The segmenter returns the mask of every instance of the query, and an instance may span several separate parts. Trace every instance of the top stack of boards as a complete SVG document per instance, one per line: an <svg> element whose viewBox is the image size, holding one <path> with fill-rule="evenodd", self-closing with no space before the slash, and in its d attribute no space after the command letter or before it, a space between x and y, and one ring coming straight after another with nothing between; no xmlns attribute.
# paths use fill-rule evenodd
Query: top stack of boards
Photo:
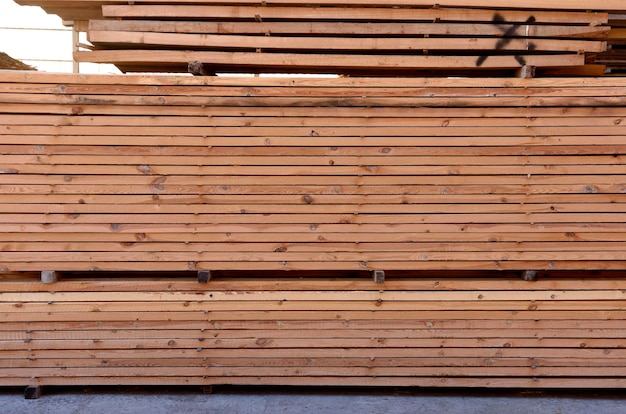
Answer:
<svg viewBox="0 0 626 414"><path fill-rule="evenodd" d="M621 0L593 1L517 1L505 8L499 0L455 0L432 2L417 0L324 0L313 3L297 0L244 1L240 0L167 0L126 2L113 0L17 0L19 4L40 6L87 32L93 50L76 52L74 58L80 62L113 63L125 72L187 72L191 63L194 72L205 75L217 73L324 73L363 76L446 76L454 75L509 76L524 68L530 68L539 75L602 75L606 67L595 62L596 57L605 55L610 30L610 13L620 13L626 6Z"/></svg>
<svg viewBox="0 0 626 414"><path fill-rule="evenodd" d="M296 271L520 271L625 270L626 266L626 77L522 79L368 78L305 78L82 75L7 71L0 81L0 272L45 271Z"/></svg>

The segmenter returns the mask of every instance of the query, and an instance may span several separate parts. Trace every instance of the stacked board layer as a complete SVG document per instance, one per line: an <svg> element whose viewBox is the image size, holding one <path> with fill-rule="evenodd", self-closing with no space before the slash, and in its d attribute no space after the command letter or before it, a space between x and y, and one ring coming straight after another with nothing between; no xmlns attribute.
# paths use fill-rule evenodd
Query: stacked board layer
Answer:
<svg viewBox="0 0 626 414"><path fill-rule="evenodd" d="M371 282L351 280L301 280L264 282L259 280L214 280L208 286L178 279L129 280L68 280L45 286L36 279L8 275L2 278L0 337L2 342L0 386L74 385L296 385L473 387L620 388L626 386L626 340L623 280L550 280L537 281L428 279L389 281L383 286Z"/></svg>
<svg viewBox="0 0 626 414"><path fill-rule="evenodd" d="M203 65L199 72L205 74L228 72L245 73L337 73L346 75L407 76L471 74L481 76L511 74L523 67L532 67L544 75L564 74L599 75L604 72L604 65L594 65L596 55L607 50L606 40L610 30L608 10L625 8L620 2L603 2L599 11L597 2L517 2L508 9L493 1L457 1L439 5L418 1L327 1L314 4L298 1L261 2L247 1L178 1L138 2L50 0L22 0L20 4L37 5L68 20L76 21L93 45L93 50L76 52L73 58L80 62L114 63L124 72L187 72L190 64Z"/></svg>
<svg viewBox="0 0 626 414"><path fill-rule="evenodd" d="M626 80L617 78L557 79L300 79L84 76L4 72L0 84L0 268L6 271L83 270L430 270L449 269L521 270L624 269L626 262L626 170L624 165L626 100L623 95Z"/></svg>

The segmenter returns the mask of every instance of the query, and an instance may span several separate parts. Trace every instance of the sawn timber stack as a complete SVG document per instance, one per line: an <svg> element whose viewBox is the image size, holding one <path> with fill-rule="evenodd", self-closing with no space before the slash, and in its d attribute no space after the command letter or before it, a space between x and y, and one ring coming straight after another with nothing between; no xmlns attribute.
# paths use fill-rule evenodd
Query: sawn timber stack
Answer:
<svg viewBox="0 0 626 414"><path fill-rule="evenodd" d="M624 269L626 240L625 80L620 78L548 79L299 79L84 76L5 72L0 85L0 239L0 266L4 271L84 270L334 270L581 270Z"/></svg>
<svg viewBox="0 0 626 414"><path fill-rule="evenodd" d="M201 73L326 73L364 76L439 76L460 75L483 76L509 76L522 67L532 67L540 75L602 75L606 67L594 64L596 55L607 50L607 39L610 29L609 11L626 7L621 2L554 2L518 1L504 7L500 1L454 1L436 5L420 1L326 1L314 4L301 1L249 1L175 0L126 2L122 1L19 0L20 4L37 5L86 31L92 48L74 53L74 59L81 62L112 63L125 72L187 72L189 63L205 65Z"/></svg>
<svg viewBox="0 0 626 414"><path fill-rule="evenodd" d="M52 285L41 284L37 278L8 276L0 277L3 292L0 296L0 337L2 342L0 386L91 385L209 385L218 384L257 385L485 387L556 388L623 388L626 384L626 347L623 279L591 280L562 279L531 282L496 279L425 279L389 280L382 286L366 280L266 280L252 279L216 280L206 285L179 279L153 279L63 280Z"/></svg>

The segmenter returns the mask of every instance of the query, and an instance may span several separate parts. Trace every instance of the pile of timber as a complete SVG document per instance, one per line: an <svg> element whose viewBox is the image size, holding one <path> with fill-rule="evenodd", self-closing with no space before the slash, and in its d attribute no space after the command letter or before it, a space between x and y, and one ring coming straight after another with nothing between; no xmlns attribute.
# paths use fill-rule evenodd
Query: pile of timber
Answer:
<svg viewBox="0 0 626 414"><path fill-rule="evenodd" d="M153 270L395 270L480 269L493 270L624 269L626 243L625 78L529 79L404 79L384 78L286 79L202 77L84 76L7 72L0 77L0 268L6 271Z"/></svg>
<svg viewBox="0 0 626 414"><path fill-rule="evenodd" d="M35 68L20 61L13 58L4 52L0 52L0 70L36 70Z"/></svg>
<svg viewBox="0 0 626 414"><path fill-rule="evenodd" d="M89 385L311 385L479 387L620 388L626 386L626 323L624 279L544 280L533 282L498 280L413 279L389 281L383 286L359 280L216 280L204 285L178 279L126 280L66 280L50 285L40 284L37 278L7 275L1 278L0 321L0 386Z"/></svg>
<svg viewBox="0 0 626 414"><path fill-rule="evenodd" d="M125 72L187 72L190 62L199 65L198 73L205 74L230 72L333 73L349 75L481 75L508 75L523 67L533 67L542 75L567 74L586 75L603 73L604 65L594 65L594 57L607 49L606 37L610 31L608 10L624 8L622 1L605 1L598 5L598 1L522 1L503 9L501 1L489 0L473 1L461 0L441 2L434 8L432 1L387 1L351 0L311 2L298 0L272 1L188 0L136 1L131 4L125 1L21 0L20 4L37 5L68 20L82 22L77 25L87 32L93 50L76 52L74 58L80 62L113 63Z"/></svg>

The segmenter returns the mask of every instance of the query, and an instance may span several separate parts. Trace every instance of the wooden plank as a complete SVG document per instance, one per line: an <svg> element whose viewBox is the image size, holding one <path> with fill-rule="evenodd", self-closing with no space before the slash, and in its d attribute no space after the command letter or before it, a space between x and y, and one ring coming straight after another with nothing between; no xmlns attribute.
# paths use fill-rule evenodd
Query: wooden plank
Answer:
<svg viewBox="0 0 626 414"><path fill-rule="evenodd" d="M386 214L350 213L341 215L327 214L260 214L248 213L230 214L226 213L214 214L155 214L151 215L135 214L47 214L43 213L21 214L3 214L2 224L35 223L60 224L68 223L83 224L149 224L157 222L163 224L205 225L216 224L268 224L289 225L293 224L316 225L324 224L355 225L369 224L374 225L393 225L397 224L418 225L436 224L493 223L503 224L514 223L530 224L539 223L623 223L626 215L622 210L616 213L598 213L591 216L587 213L500 213L496 219L492 214L469 213L457 214L453 213L437 215L406 214L402 215Z"/></svg>
<svg viewBox="0 0 626 414"><path fill-rule="evenodd" d="M264 233L309 233L318 236L327 232L354 232L360 228L363 232L380 233L418 233L445 232L489 233L493 232L514 233L520 232L535 233L542 233L546 231L573 233L567 237L575 238L578 233L594 233L599 231L613 233L623 233L626 227L616 223L581 223L577 222L561 224L555 223L513 223L457 224L451 223L429 224L328 224L280 224L266 225L255 223L234 225L224 224L196 224L192 226L185 225L149 224L118 223L52 224L35 223L29 224L25 223L7 224L2 225L3 232L49 232L53 230L62 233L70 233L74 232L87 233L97 232L141 234L154 232L163 233L179 232L185 229L194 233L251 233L255 232Z"/></svg>
<svg viewBox="0 0 626 414"><path fill-rule="evenodd" d="M614 339L574 338L570 339L550 338L480 338L474 339L464 338L460 339L452 338L406 339L384 338L359 339L343 338L339 339L317 338L315 342L316 348L334 348L338 347L359 348L369 348L379 346L407 348L439 348L444 346L459 347L483 347L491 348L514 347L535 347L539 346L572 348L573 347L589 347L594 348L617 347L624 347L625 339ZM28 350L44 349L65 350L82 349L114 349L137 348L149 349L178 348L196 349L200 347L204 349L236 348L245 349L274 348L311 348L311 341L316 338L288 339L263 337L247 339L217 339L203 340L178 338L174 339L108 340L80 340L44 341L32 340L28 342ZM4 340L3 345L3 350L24 349L24 341L14 341ZM0 373L8 377L8 370ZM73 376L79 376L76 371Z"/></svg>
<svg viewBox="0 0 626 414"><path fill-rule="evenodd" d="M505 147L536 146L569 146L584 145L591 139L604 146L617 146L622 144L622 138L618 134L611 136L530 136L508 137L499 136L487 137L376 137L341 137L341 146L402 147L427 146L432 147L458 147L461 142L470 147L486 146ZM197 136L193 137L149 136L135 136L130 139L123 136L113 136L91 135L89 139L98 142L106 141L108 145L121 146L166 146L177 145L193 147L232 146L276 146L280 147L289 146L315 146L328 147L338 143L338 137L316 137L312 139L306 136L298 137L207 137ZM82 136L60 135L4 135L3 140L9 144L54 145L86 145L86 138ZM9 166L3 173L17 172Z"/></svg>
<svg viewBox="0 0 626 414"><path fill-rule="evenodd" d="M385 117L399 121L403 118L435 118L440 117L448 119L452 116L462 118L485 118L490 119L509 118L514 122L521 118L525 119L529 122L549 122L542 118L563 117L576 123L578 117L610 117L615 116L617 121L622 114L620 107L572 107L568 108L546 107L509 108L505 107L473 108L425 108L377 107L373 108L357 107L317 107L315 113L304 107L256 107L244 106L235 108L208 106L193 107L189 106L166 107L168 106L116 105L55 104L43 103L2 103L2 113L54 114L75 115L131 115L152 116L157 120L165 116L174 116L182 122L183 117L195 117L199 122L209 115L217 122L225 122L226 118L236 115L244 117L255 117L280 116L288 123L292 117L298 117L305 122L316 122L317 117L334 118L333 122L340 123L342 117L354 117L363 120ZM72 121L81 122L83 118L75 117Z"/></svg>
<svg viewBox="0 0 626 414"><path fill-rule="evenodd" d="M128 251L133 252L183 252L204 251L227 252L265 252L285 250L292 252L322 252L330 250L341 252L386 252L390 251L407 252L433 252L446 251L457 252L461 251L474 252L505 252L520 249L527 251L591 252L596 251L623 251L626 246L618 241L594 242L555 242L546 237L535 237L542 242L479 242L465 241L454 244L451 236L431 237L431 241L400 243L386 240L382 235L380 243L363 242L343 243L333 242L333 236L329 235L329 241L325 236L323 242L300 242L294 245L291 237L279 234L275 235L277 241L273 243L241 242L202 243L132 242L99 243L82 241L67 234L56 234L57 238L64 238L63 243L53 243L54 237L41 236L46 242L8 243L3 251L10 252L26 251L31 252L59 252L67 250L76 251L86 250L104 252ZM482 236L485 240L490 237Z"/></svg>
<svg viewBox="0 0 626 414"><path fill-rule="evenodd" d="M503 367L547 367L566 367L572 364L577 364L584 368L611 367L611 363L623 364L623 360L601 359L595 361L588 359L579 359L505 358L491 359L465 358L426 358L394 358L393 362L402 367L468 367L482 367L486 366ZM390 358L375 358L372 362L371 358L328 358L310 359L303 358L263 359L263 365L274 367L295 367L299 366L324 367L339 367L343 368L352 367L383 367L390 362ZM145 361L138 361L131 358L106 360L98 359L70 359L72 366L79 368L126 367L130 366L139 367L147 366L151 363L170 368L174 370L181 367L198 367L207 366L207 361L199 357L194 359L188 358L174 358ZM209 364L213 367L251 367L255 365L256 358L212 358ZM13 368L53 368L62 366L59 360L35 360L25 361L13 360ZM11 366L2 366L3 369Z"/></svg>
<svg viewBox="0 0 626 414"><path fill-rule="evenodd" d="M293 386L315 386L323 383L329 386L379 386L388 387L393 386L412 387L474 387L478 388L493 387L534 389L549 388L556 389L589 388L607 389L624 387L625 381L621 378L609 377L587 378L545 378L535 377L531 378L501 377L492 378L486 377L464 378L457 377L443 378L420 377L289 377L289 384ZM0 384L7 386L18 386L38 384L42 386L79 385L87 383L97 385L149 385L154 383L154 379L137 377L114 377L99 377L63 378L48 377L44 378L5 377L0 379ZM159 385L186 386L190 384L199 385L263 385L268 386L285 385L285 377L212 377L204 375L195 377L158 377Z"/></svg>
<svg viewBox="0 0 626 414"><path fill-rule="evenodd" d="M319 38L314 37L229 35L221 35L141 32L119 31L101 31L89 30L89 40L99 46L121 48L137 45L148 46L166 46L172 49L192 49L241 48L249 49L262 48L266 52L281 50L317 50L364 51L393 51L394 53L426 50L433 51L443 50L450 51L470 50L479 51L508 50L526 52L532 47L532 51L585 52L602 52L606 50L606 42L581 40L537 39L530 41L526 39L511 39L506 45L498 47L501 41L495 38L363 38L325 37L322 43Z"/></svg>
<svg viewBox="0 0 626 414"><path fill-rule="evenodd" d="M97 376L111 376L118 377L125 372L128 376L149 377L188 377L205 375L219 377L260 377L263 372L272 376L288 378L298 377L313 378L323 375L327 375L340 378L345 377L362 377L369 375L376 377L383 376L400 378L432 375L434 370L439 376L452 377L472 377L481 376L498 378L509 372L513 376L529 376L534 373L543 377L549 376L560 377L572 376L575 369L562 368L524 367L491 367L487 368L471 367L457 367L432 369L432 367L397 367L393 368L377 367L326 367L322 368L310 367L305 368L273 367L254 368L206 367L177 367L178 375L173 375L170 367L143 367L135 368L131 367L121 368L115 367L93 368L84 368L78 367L73 369L75 378ZM13 368L0 371L7 377L32 377L35 372L39 371L41 376L48 378L63 377L62 368L47 368L25 369ZM606 367L592 368L576 367L579 371L579 377L599 377L604 370L607 377L615 376L620 377L624 374L624 367Z"/></svg>
<svg viewBox="0 0 626 414"><path fill-rule="evenodd" d="M550 118L524 117L466 118L457 115L453 118L447 117L413 118L383 118L369 116L357 117L285 117L280 127L327 127L340 128L357 127L370 129L383 127L391 128L414 127L418 128L439 127L451 128L508 127L574 127L615 127L621 125L622 121L621 117L554 117ZM267 117L248 117L242 116L237 118L213 116L209 118L205 116L152 116L148 117L134 116L96 116L71 118L62 116L0 115L0 119L6 126L41 126L110 127L114 126L141 127L215 127L228 128L243 124L252 131L263 131L263 128L272 127L276 128L274 119Z"/></svg>
<svg viewBox="0 0 626 414"><path fill-rule="evenodd" d="M620 309L619 301L604 301L599 304L575 303L571 301L546 304L538 301L522 303L499 301L491 301L482 303L446 302L444 305L432 302L416 304L361 303L357 302L351 303L340 302L334 303L312 301L301 304L282 304L281 311L302 312L314 307L320 311L344 312L357 310L375 312L404 311L408 312L429 311L496 311L505 309L509 311L523 311L529 308L545 311L576 311L580 310L611 311ZM209 307L212 313L242 310L274 312L275 316L280 317L275 309L276 303L257 303L253 301L245 301L241 303L218 303L193 306L193 303L161 304L151 303L139 305L131 303L112 304L91 302L87 303L57 304L53 306L41 304L24 304L20 302L20 311L29 312L36 321L38 313L59 312L177 312L185 311L200 312ZM428 338L432 337L459 338L484 338L489 337L502 338L502 329L480 334L471 333L466 336L444 330L431 329L421 335L415 327L415 333L401 333L395 334L386 330L378 334L392 338ZM544 327L541 338L564 337L607 338L623 338L623 334L615 330L590 331L589 329L576 332L569 331L570 337L564 331L560 337ZM240 334L228 331L210 332L210 337L201 336L201 340L213 338L226 338L243 339L262 336L258 331L246 331ZM82 339L96 339L102 336L106 339L121 338L121 336L101 334L94 334L92 338L84 338L69 331L64 333L65 338L40 338L65 340ZM170 331L153 335L143 332L136 335L129 334L123 338L169 338L177 334ZM537 331L514 330L506 334L511 338L532 338L537 336ZM5 333L0 336L7 340L22 340L39 338L36 334L24 338L21 334ZM372 338L356 331L351 334L343 334L325 335L331 338ZM301 330L299 338L318 337L325 333L321 328L311 332ZM16 305L8 303L0 308L2 312L10 311ZM183 335L176 337L199 338L197 333L188 337ZM276 333L273 337L284 338L284 334ZM478 331L472 328L471 332Z"/></svg>
<svg viewBox="0 0 626 414"><path fill-rule="evenodd" d="M84 194L86 198L91 194L163 194L163 203L171 201L175 203L177 197L167 194L192 195L196 197L181 199L177 203L202 203L208 201L207 196L216 196L234 194L243 196L237 202L260 200L259 195L294 195L298 197L289 204L312 204L325 199L328 203L335 196L354 194L389 195L404 195L408 198L396 198L397 203L408 204L411 195L422 194L439 195L438 202L443 203L463 194L510 194L513 200L522 193L535 198L535 194L565 193L590 194L588 201L595 202L601 193L611 194L616 200L620 193L618 185L621 175L593 174L583 175L573 178L573 174L562 175L554 174L524 174L524 169L512 176L445 174L444 167L424 169L426 175L362 175L359 179L349 175L311 174L296 178L292 176L265 174L272 177L272 185L256 185L261 175L247 176L210 175L201 183L200 169L194 166L187 184L180 183L184 175L173 175L171 180L164 180L161 175L133 175L130 166L119 167L127 170L115 175L112 166L93 168L101 173L100 177L93 178L86 175L87 167L62 166L53 169L57 175L50 179L29 178L16 179L13 187L6 187L4 192L13 193L26 188L34 194L55 193L54 188L58 189L59 194ZM2 172L9 177L38 175L19 173L20 165L13 165ZM431 170L439 179L438 186L447 185L452 187L442 189L426 178ZM491 202L507 204L508 198L496 197ZM145 203L155 204L156 199L149 200L144 197L138 198ZM301 198L306 195L321 197L310 200ZM128 188L124 191L124 180L128 180ZM4 184L10 185L9 179L2 180ZM544 203L557 200L544 198ZM138 164L138 168L145 168L145 164ZM42 172L43 168L31 167ZM438 199L428 197L425 201ZM13 194L17 197L29 197Z"/></svg>
<svg viewBox="0 0 626 414"><path fill-rule="evenodd" d="M147 50L138 49L121 51L115 50L99 50L87 52L74 52L73 57L77 62L110 63L118 65L138 64L166 65L171 68L173 64L179 63L183 72L187 62L197 61L213 65L217 71L236 71L238 66L258 68L268 72L287 69L291 71L310 70L320 71L319 62L324 62L322 70L364 69L375 67L379 70L391 69L396 70L401 69L410 70L439 68L443 67L459 69L494 68L502 68L513 69L523 66L519 60L523 60L525 64L537 67L552 66L576 66L584 64L584 55L573 54L569 55L548 55L492 56L482 64L479 56L439 56L435 55L407 56L347 55L270 53L186 51ZM257 68L251 71L258 72Z"/></svg>
<svg viewBox="0 0 626 414"><path fill-rule="evenodd" d="M413 138L426 137L454 137L495 136L499 137L508 136L512 137L545 136L569 136L592 135L607 136L624 134L625 126L615 125L608 126L587 127L583 126L570 127L566 126L484 127L475 127L471 126L460 128L447 126L443 127L398 127L394 126L382 127L362 127L358 126L346 127L320 127L313 130L303 127L174 127L160 126L156 127L144 126L139 127L125 126L88 126L58 125L53 127L34 125L25 126L21 125L4 126L0 129L8 134L41 135L52 132L64 135L106 135L131 137L136 136L182 136L190 138L194 136L205 137L268 137L272 138L289 137L303 137L315 139L329 137L409 137Z"/></svg>
<svg viewBox="0 0 626 414"><path fill-rule="evenodd" d="M19 306L10 312L1 314L7 322L70 322L99 321L116 322L125 321L129 322L160 321L166 320L177 321L190 321L221 324L225 321L240 321L245 320L270 321L275 324L287 321L310 320L316 321L325 320L338 320L344 323L360 320L369 322L374 321L384 324L390 320L414 319L419 320L439 320L443 319L466 320L542 320L546 319L555 320L586 320L590 321L603 320L625 320L626 313L621 310L575 310L566 312L562 310L548 311L528 311L477 310L469 312L463 310L405 311L380 311L373 313L369 310L363 311L315 311L287 312L281 313L279 318L275 315L266 311L220 312L166 312L160 313L152 311L146 312L137 311L119 312L71 312L53 313L49 312L33 313L19 312ZM576 343L572 348L581 348L580 343ZM16 350L25 349L15 346ZM193 352L197 347L191 346ZM608 347L613 350L618 348Z"/></svg>
<svg viewBox="0 0 626 414"><path fill-rule="evenodd" d="M339 214L397 214L439 214L443 212L448 212L451 208L449 204L414 204L406 203L397 205L393 204L368 204L356 207L352 204L326 204L306 205L291 204L283 199L278 199L276 204L219 204L220 213L233 214L241 213L242 209L248 214L322 214L326 213ZM180 204L143 206L134 205L126 206L120 206L107 204L101 205L81 205L68 207L56 204L40 204L36 205L12 204L1 204L0 212L31 214L39 213L76 215L102 213L125 214L209 214L215 212L217 206ZM505 205L466 204L458 206L453 210L455 214L489 213L495 214L527 212L534 213L544 212L575 213L588 212L591 207L598 213L621 213L626 212L626 206L614 203L604 204L586 203L570 205L556 204L538 204L529 206L517 204Z"/></svg>
<svg viewBox="0 0 626 414"><path fill-rule="evenodd" d="M29 249L39 251L53 251L68 246L74 246L93 247L103 250L143 250L160 251L165 249L173 251L197 250L207 243L219 243L222 249L231 250L232 246L247 247L242 243L260 243L272 238L275 242L271 250L285 248L279 243L357 243L362 244L374 242L389 244L394 243L423 243L419 248L427 248L424 244L441 243L449 243L449 249L476 244L488 250L498 250L503 243L520 243L524 246L536 242L545 243L544 249L583 250L587 244L608 248L619 245L623 238L621 232L610 233L596 231L585 233L536 232L532 233L515 232L505 233L492 232L457 234L452 232L435 234L427 233L370 233L364 232L357 235L350 233L319 233L311 234L289 233L278 233L260 234L255 232L230 234L214 233L197 233L183 236L175 233L78 233L61 232L21 233L0 233L0 239L7 244L7 251L25 251ZM85 244L89 242L102 242L98 244ZM558 244L553 242L568 242ZM47 244L42 248L41 243Z"/></svg>
<svg viewBox="0 0 626 414"><path fill-rule="evenodd" d="M423 98L450 97L459 98L456 105L452 101L450 106L470 107L460 98L486 98L476 102L484 102L488 108L493 106L493 97L525 97L534 96L538 97L591 96L599 97L608 96L621 96L615 88L618 84L608 85L588 86L579 83L578 88L571 85L558 87L538 84L512 85L507 82L494 84L495 91L487 91L483 88L474 85L455 86L444 83L440 86L417 83L410 89L391 83L378 85L373 80L371 84L345 85L339 81L346 78L326 78L326 84L315 83L299 85L295 83L291 85L283 85L279 82L273 84L241 85L236 80L226 85L215 82L215 86L208 83L199 85L175 83L156 87L128 84L118 85L114 88L98 85L86 85L74 82L63 84L40 82L34 83L10 82L1 87L2 93L13 94L66 95L70 97L74 95L87 95L96 98L100 95L105 95L109 98L129 96L136 98L143 96L179 96L188 97L192 96L209 97L297 97L301 98L330 97L342 97L351 96L357 98L392 97L419 97ZM246 79L217 76L217 79ZM86 102L96 104L109 104L113 102ZM134 105L141 105L147 102L133 101ZM563 111L560 116L567 115L570 111ZM406 80L411 84L411 78Z"/></svg>
<svg viewBox="0 0 626 414"><path fill-rule="evenodd" d="M494 167L522 165L530 169L542 166L549 172L553 168L579 165L591 174L597 167L610 165L615 168L614 174L620 170L616 167L622 164L625 157L621 155L589 155L584 157L563 155L557 156L520 156L505 154L507 157L486 155L458 156L410 156L395 154L388 156L376 149L370 152L379 152L374 156L363 155L347 156L338 154L334 156L324 149L317 150L322 154L315 156L290 155L288 152L299 152L298 148L276 156L262 156L251 148L247 154L240 150L241 155L206 155L202 156L192 155L133 155L135 148L130 147L127 151L116 149L109 150L109 154L87 155L52 155L48 154L28 155L18 154L0 155L0 162L10 165L39 165L43 164L56 165L145 165L146 169L155 166L183 166L187 164L202 166L226 166L230 167L243 165L256 167L277 166L354 166L372 165L396 167L409 166L445 166L449 168L456 166L465 166L475 168L486 166ZM138 171L137 173L148 173L152 171ZM394 175L394 169L390 169L390 175ZM490 175L484 171L483 175ZM392 152L390 147L387 153ZM107 152L106 148L101 152Z"/></svg>
<svg viewBox="0 0 626 414"><path fill-rule="evenodd" d="M164 272L208 270L247 271L268 271L270 279L277 271L364 271L385 269L403 271L409 269L416 272L427 271L475 271L479 270L506 271L517 271L521 268L525 269L547 271L586 271L590 268L610 271L623 270L626 262L619 260L594 260L594 255L590 253L586 258L582 257L578 260L561 261L557 260L529 261L530 260L511 261L501 256L495 260L453 261L362 261L347 262L321 261L292 262L284 260L255 262L238 261L234 262L214 261L216 262L201 261L161 262L155 261L119 263L114 261L108 262L90 260L86 262L51 261L45 262L48 267L52 266L63 271L93 272L100 271ZM3 266L0 270L6 271L25 272L36 271L42 267L42 262L19 262Z"/></svg>
<svg viewBox="0 0 626 414"><path fill-rule="evenodd" d="M415 329L396 330L390 329L381 329L359 330L355 329L337 330L312 329L308 331L301 331L297 336L292 330L281 330L274 332L263 330L246 329L234 331L222 330L205 330L205 335L199 336L205 340L213 338L230 339L262 338L268 336L272 338L288 338L313 339L320 337L337 339L346 338L359 338L364 339L383 336L388 339L421 339L433 337L458 338L497 338L502 336L502 329L483 329L476 328L467 330ZM113 330L75 331L53 332L44 331L40 332L32 331L28 333L12 332L1 333L3 340L57 341L92 340L107 340L124 338L136 340L143 339L169 339L173 338L188 339L199 339L197 330L142 330ZM509 339L522 338L533 338L540 334L542 338L554 338L585 337L585 331L589 334L589 330L574 329L570 330L561 330L557 328L545 328L540 330L511 329L507 335ZM624 333L623 329L606 330L592 330L588 338L598 339L603 338L623 338ZM617 364L616 358L610 358L607 362L612 360ZM258 354L259 359L263 354Z"/></svg>
<svg viewBox="0 0 626 414"><path fill-rule="evenodd" d="M3 302L15 302L21 300L31 302L44 302L48 305L52 302L57 305L61 302L124 302L134 303L138 306L143 306L145 302L154 302L158 305L166 301L174 301L183 303L207 301L212 303L221 301L232 302L242 301L246 302L255 301L271 301L271 305L278 306L287 305L283 303L278 305L275 301L329 301L331 305L343 301L369 301L374 304L383 300L417 302L440 302L467 301L471 303L485 301L529 301L533 300L566 301L581 300L616 301L624 299L625 292L612 290L590 291L549 290L512 292L508 291L482 291L478 294L474 291L465 292L453 291L387 291L379 292L374 290L364 291L352 290L348 295L344 290L333 291L279 292L254 290L256 291L216 291L185 293L187 292L141 292L125 294L122 301L119 297L119 292L104 293L62 292L3 293L1 297ZM615 306L618 302L609 305Z"/></svg>
<svg viewBox="0 0 626 414"><path fill-rule="evenodd" d="M443 0L439 5L445 7L497 8L518 8L560 10L611 10L616 11L623 10L623 5L620 0L610 0L602 3L603 9L597 9L598 3L591 0L574 0L566 2L560 1L556 4L543 2L536 0L526 0L521 4L516 4L509 7L495 0ZM324 5L367 6L406 6L430 8L434 5L426 0L395 0L391 1L377 0L343 0L339 3L335 0L320 0L315 4ZM233 0L222 0L218 1L206 0L188 0L184 1L172 0L156 0L148 2L140 0L136 4L146 3L157 4L161 3L174 4L243 4L300 5L309 6L309 2L298 0L271 0L264 3L258 1L250 0L245 2ZM28 4L43 6L54 4L63 5L67 7L81 3L93 4L97 5L116 2L112 1L92 0L81 1L77 0L19 0L17 4Z"/></svg>
<svg viewBox="0 0 626 414"><path fill-rule="evenodd" d="M274 7L253 6L201 5L102 5L103 16L113 18L126 18L130 17L149 18L162 18L175 17L179 19L189 18L202 19L247 19L254 22L256 16L260 16L261 20L286 19L304 20L309 19L332 20L364 20L373 21L396 20L404 21L411 20L431 22L436 21L459 21L490 22L494 21L494 10L444 9L402 9L369 7L357 8L293 7L278 6ZM513 10L502 10L497 12L505 22L526 23L531 15L536 23L587 24L593 22L608 23L608 13L594 13L558 12L536 11L532 12Z"/></svg>
<svg viewBox="0 0 626 414"><path fill-rule="evenodd" d="M63 322L6 322L0 325L0 329L8 334L58 332L82 330L140 330L149 334L158 331L165 335L172 330L184 330L192 332L202 329L235 330L254 330L269 331L296 330L301 331L361 329L402 330L427 329L448 330L452 332L467 331L475 329L495 331L504 329L521 331L525 329L535 333L540 329L552 329L579 330L590 329L594 332L614 331L623 328L623 322L618 320L587 320L565 321L541 320L537 321L527 320L512 321L508 320L443 320L421 321L398 320L374 321L352 321L348 323L344 321L320 320L305 320L301 321L284 321L280 323L276 321L224 321L207 323L199 321L109 321L105 326L99 321ZM478 353L466 353L464 348L450 349L444 354L449 357L464 357L482 355ZM182 353L176 355L163 353L155 355L137 352L144 358L163 358L172 357L189 358L194 356ZM624 354L617 351L603 355L599 351L594 359L624 358ZM215 357L244 358L246 354L237 354L237 350L230 350L234 352L216 353ZM58 353L44 351L35 355L37 359L58 358ZM570 358L575 350L568 354L556 355L544 350L540 353L544 357L555 357ZM27 358L24 350L6 354L6 358ZM317 355L317 357L350 357L340 353L339 349L333 351L331 355ZM133 350L127 350L117 355L122 358L130 357ZM507 357L526 357L530 355L522 353L510 354ZM275 352L263 356L269 358L276 358L279 354ZM434 356L430 354L420 356L427 358ZM302 355L291 355L290 357L302 357ZM364 355L352 355L352 357L361 357ZM80 353L76 358L83 358Z"/></svg>
<svg viewBox="0 0 626 414"><path fill-rule="evenodd" d="M274 361L287 361L294 359L310 359L313 365L319 360L323 361L327 360L345 364L364 359L371 365L383 364L391 358L407 363L422 364L459 360L473 361L478 366L492 364L502 366L498 362L513 364L523 361L531 366L535 360L540 365L542 360L551 361L553 365L577 363L600 366L613 362L614 366L624 358L611 355L620 353L615 349L590 349L546 348L542 349L524 348L451 348L439 349L425 348L421 350L420 357L415 357L413 350L401 348L343 349L276 349L268 348L255 351L258 359L270 364ZM80 361L102 364L102 359L113 365L117 360L126 361L134 358L136 366L150 364L153 360L166 359L184 366L193 365L193 361L200 360L206 365L202 351L182 349L127 350L73 350L71 359L80 367ZM58 366L57 359L69 356L66 351L59 350L6 351L7 359L2 363L19 365L19 360L24 360L24 364ZM237 359L248 365L256 359L250 357L250 352L244 349L211 349L212 360L227 359Z"/></svg>
<svg viewBox="0 0 626 414"><path fill-rule="evenodd" d="M38 275L21 274L0 273L4 292L94 292L98 291L123 292L131 291L152 292L168 291L185 292L206 291L205 287L198 287L196 280L189 280L183 277L155 277L113 278L109 276L104 278L76 277L64 279L62 283L54 286L54 290L39 283ZM211 286L213 292L238 290L249 291L259 290L264 291L344 291L348 290L365 291L380 291L380 287L370 280L357 278L329 278L324 274L309 278L276 278L272 280L259 279L255 273L244 277L222 277L214 280ZM503 273L501 278L491 278L491 272L476 272L471 279L464 278L462 273L453 273L452 277L444 273L425 274L423 278L402 278L386 280L385 291L494 291L525 290L529 288L528 283L519 279L515 273ZM532 284L532 291L555 290L613 291L620 289L622 281L610 272L598 272L598 278L587 278L585 272L567 272L567 278L553 278L539 279Z"/></svg>

